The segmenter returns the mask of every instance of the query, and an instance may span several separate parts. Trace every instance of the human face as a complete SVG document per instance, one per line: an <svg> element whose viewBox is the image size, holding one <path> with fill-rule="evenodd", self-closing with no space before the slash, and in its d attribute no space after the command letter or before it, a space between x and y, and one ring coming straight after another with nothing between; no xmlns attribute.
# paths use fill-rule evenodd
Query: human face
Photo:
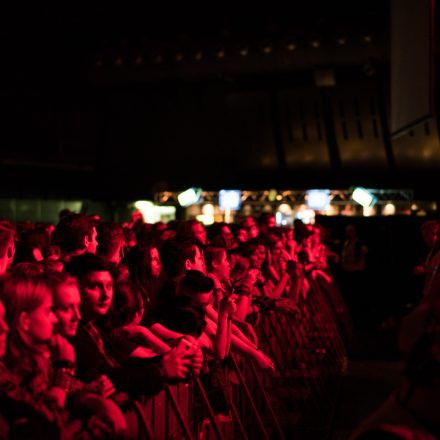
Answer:
<svg viewBox="0 0 440 440"><path fill-rule="evenodd" d="M205 308L210 302L212 295L212 291L208 292L199 293L192 295L192 301L196 304L200 306Z"/></svg>
<svg viewBox="0 0 440 440"><path fill-rule="evenodd" d="M250 228L256 225L255 221L253 217L247 217L244 221L243 223L244 227L249 229Z"/></svg>
<svg viewBox="0 0 440 440"><path fill-rule="evenodd" d="M267 226L268 228L272 228L276 227L276 221L275 216L270 216L267 221Z"/></svg>
<svg viewBox="0 0 440 440"><path fill-rule="evenodd" d="M57 329L62 336L67 337L74 337L77 329L79 320L81 319L80 308L81 299L78 287L74 284L64 284L59 286L54 295L54 312L58 319Z"/></svg>
<svg viewBox="0 0 440 440"><path fill-rule="evenodd" d="M203 255L197 246L195 246L195 255L193 261L189 260L187 260L187 267L186 265L187 270L197 270L203 273L207 272L206 271L205 263Z"/></svg>
<svg viewBox="0 0 440 440"><path fill-rule="evenodd" d="M283 245L282 241L277 241L272 250L274 258L280 259L283 251Z"/></svg>
<svg viewBox="0 0 440 440"><path fill-rule="evenodd" d="M91 237L86 237L86 252L94 254L96 254L98 244L97 239L97 232L95 227L94 226L91 233Z"/></svg>
<svg viewBox="0 0 440 440"><path fill-rule="evenodd" d="M49 341L53 334L54 326L57 321L57 318L53 312L52 307L53 306L52 299L52 295L48 292L44 299L42 304L31 312L22 312L26 314L24 321L26 326L23 329L31 345L35 346L40 345Z"/></svg>
<svg viewBox="0 0 440 440"><path fill-rule="evenodd" d="M203 226L199 223L195 223L192 228L192 232L194 237L195 238L201 242L204 246L206 244L207 238L206 232Z"/></svg>
<svg viewBox="0 0 440 440"><path fill-rule="evenodd" d="M9 328L5 320L5 309L3 305L4 304L0 302L0 359L3 359L4 356L6 351L7 336L9 331Z"/></svg>
<svg viewBox="0 0 440 440"><path fill-rule="evenodd" d="M214 262L213 265L214 272L220 281L225 281L229 280L230 276L230 268L231 270L230 264L227 258L227 253L223 250L220 261L217 263Z"/></svg>
<svg viewBox="0 0 440 440"><path fill-rule="evenodd" d="M161 262L157 248L151 248L150 253L150 257L151 265L150 269L151 271L151 275L154 277L159 277L160 274L162 270L162 266Z"/></svg>
<svg viewBox="0 0 440 440"><path fill-rule="evenodd" d="M92 319L105 315L109 309L111 305L113 294L113 279L109 271L95 271L87 274L81 281L82 305L81 309L85 315Z"/></svg>
<svg viewBox="0 0 440 440"><path fill-rule="evenodd" d="M257 251L258 251L261 262L262 265L266 258L266 249L264 245L258 245Z"/></svg>
<svg viewBox="0 0 440 440"><path fill-rule="evenodd" d="M256 249L254 253L251 255L249 259L250 267L254 269L260 269L262 264L261 258L258 249Z"/></svg>
<svg viewBox="0 0 440 440"><path fill-rule="evenodd" d="M248 234L246 230L244 229L240 229L238 232L237 236L236 238L237 242L242 243L247 241L248 239Z"/></svg>
<svg viewBox="0 0 440 440"><path fill-rule="evenodd" d="M249 238L256 238L259 234L259 230L257 226L255 224L248 229L248 234Z"/></svg>

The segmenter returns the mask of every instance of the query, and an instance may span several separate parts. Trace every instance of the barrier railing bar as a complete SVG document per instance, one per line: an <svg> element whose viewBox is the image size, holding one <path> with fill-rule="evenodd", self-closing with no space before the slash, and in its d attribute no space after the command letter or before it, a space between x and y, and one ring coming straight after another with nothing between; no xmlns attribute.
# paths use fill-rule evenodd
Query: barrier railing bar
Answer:
<svg viewBox="0 0 440 440"><path fill-rule="evenodd" d="M194 440L194 438L189 429L183 417L178 404L169 386L167 384L164 388L166 393L166 395L172 407L177 419L183 434L183 437L187 440Z"/></svg>
<svg viewBox="0 0 440 440"><path fill-rule="evenodd" d="M285 438L284 434L281 428L277 417L276 416L271 403L262 383L257 371L255 365L252 360L249 363L252 370L257 381L259 387L262 393L263 397L268 409L273 422L274 427L278 434L280 439L284 440Z"/></svg>
<svg viewBox="0 0 440 440"><path fill-rule="evenodd" d="M246 395L248 399L255 416L258 424L262 433L266 439L269 439L269 436L253 399L242 373L238 365L234 355L231 353L230 357L240 383L241 384Z"/></svg>
<svg viewBox="0 0 440 440"><path fill-rule="evenodd" d="M150 423L147 418L145 414L144 409L141 404L137 401L133 401L133 407L138 418L138 421L142 422L141 423L142 430L146 435L146 439L149 440L153 440L155 439Z"/></svg>
<svg viewBox="0 0 440 440"><path fill-rule="evenodd" d="M222 434L220 430L213 410L208 398L205 390L198 376L193 376L196 385L199 391L208 411L208 415L215 433L216 437L220 440L224 440Z"/></svg>

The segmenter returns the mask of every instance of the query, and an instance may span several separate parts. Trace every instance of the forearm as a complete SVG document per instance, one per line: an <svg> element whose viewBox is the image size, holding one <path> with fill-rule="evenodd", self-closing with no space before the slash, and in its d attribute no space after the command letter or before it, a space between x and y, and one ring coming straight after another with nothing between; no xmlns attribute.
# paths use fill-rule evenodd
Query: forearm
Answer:
<svg viewBox="0 0 440 440"><path fill-rule="evenodd" d="M145 327L141 327L142 329L143 335L146 341L149 345L151 349L153 349L156 353L161 354L168 352L171 348L170 346L166 344L163 340L158 337L151 331L147 328Z"/></svg>
<svg viewBox="0 0 440 440"><path fill-rule="evenodd" d="M173 339L178 339L185 335L184 334L170 330L159 323L155 323L149 328L151 331L153 333L159 338L163 341L167 341Z"/></svg>
<svg viewBox="0 0 440 440"><path fill-rule="evenodd" d="M227 356L229 348L228 347L229 345L230 325L228 322L228 315L220 315L218 321L217 326L217 330L214 339L214 349L216 354L219 359L223 360Z"/></svg>
<svg viewBox="0 0 440 440"><path fill-rule="evenodd" d="M237 308L234 314L234 318L240 321L244 321L248 313L250 302L250 297L245 295L239 295L237 300L236 302Z"/></svg>
<svg viewBox="0 0 440 440"><path fill-rule="evenodd" d="M289 281L289 275L286 273L284 273L276 287L274 288L270 295L271 298L278 298L281 296L285 289L288 281Z"/></svg>

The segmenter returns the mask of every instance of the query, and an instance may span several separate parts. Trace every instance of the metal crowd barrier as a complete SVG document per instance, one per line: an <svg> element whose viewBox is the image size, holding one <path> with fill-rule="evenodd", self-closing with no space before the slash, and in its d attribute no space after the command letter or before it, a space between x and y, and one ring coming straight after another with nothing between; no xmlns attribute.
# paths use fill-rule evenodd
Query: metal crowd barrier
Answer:
<svg viewBox="0 0 440 440"><path fill-rule="evenodd" d="M170 385L155 397L134 402L127 416L130 424L130 438L166 440L171 439L270 439L301 438L301 433L309 429L324 429L329 426L335 407L338 383L346 363L344 333L349 332L348 321L343 315L346 311L342 299L335 293L333 298L331 289L324 289L314 277L310 277L310 290L306 300L300 307L300 313L288 313L284 311L268 310L263 313L256 328L260 349L273 359L278 374L272 375L258 369L252 360L232 353L225 362L216 362L210 374L218 378L212 391L204 378L194 377L186 384ZM219 411L217 401L219 397L226 405L227 411Z"/></svg>

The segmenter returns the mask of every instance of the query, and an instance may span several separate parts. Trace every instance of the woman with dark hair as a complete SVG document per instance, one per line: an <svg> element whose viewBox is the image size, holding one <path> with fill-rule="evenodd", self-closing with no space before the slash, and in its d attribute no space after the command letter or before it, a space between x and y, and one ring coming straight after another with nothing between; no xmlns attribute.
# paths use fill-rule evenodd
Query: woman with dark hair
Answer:
<svg viewBox="0 0 440 440"><path fill-rule="evenodd" d="M130 250L125 260L130 274L131 281L135 283L141 293L144 304L155 307L157 303L157 293L160 287L160 276L162 272L162 265L157 248L150 245L145 245L141 247L137 246Z"/></svg>
<svg viewBox="0 0 440 440"><path fill-rule="evenodd" d="M127 282L121 282L115 285L113 302L107 317L107 326L114 343L116 339L120 343L129 340L143 348L149 349L149 352L142 350L143 357L152 357L167 352L172 349L148 329L140 325L144 312L144 302L140 290L135 283L129 281Z"/></svg>

